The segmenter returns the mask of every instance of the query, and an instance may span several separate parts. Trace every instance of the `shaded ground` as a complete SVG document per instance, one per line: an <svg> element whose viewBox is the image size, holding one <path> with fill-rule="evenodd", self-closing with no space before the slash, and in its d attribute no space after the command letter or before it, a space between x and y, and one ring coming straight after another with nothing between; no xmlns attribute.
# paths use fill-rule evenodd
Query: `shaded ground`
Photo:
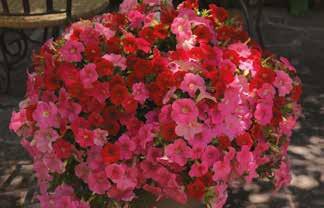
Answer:
<svg viewBox="0 0 324 208"><path fill-rule="evenodd" d="M289 57L297 68L304 85L304 91L302 103L304 110L303 116L300 120L293 136L292 143L289 149L289 154L292 162L293 178L291 186L278 193L272 193L268 184L252 184L247 186L242 190L232 193L227 207L232 208L244 207L251 208L324 208L324 81L321 81L324 77L324 12L320 12L309 14L304 17L291 17L283 10L271 10L267 9L262 20L262 29L264 36L266 48L277 54ZM27 155L19 144L19 140L7 130L10 114L24 94L25 69L31 61L27 60L19 65L13 75L14 80L10 96L0 97L0 208L7 208L21 207L25 203L30 203L34 190L33 186L32 167ZM34 36L40 33L36 31Z"/></svg>

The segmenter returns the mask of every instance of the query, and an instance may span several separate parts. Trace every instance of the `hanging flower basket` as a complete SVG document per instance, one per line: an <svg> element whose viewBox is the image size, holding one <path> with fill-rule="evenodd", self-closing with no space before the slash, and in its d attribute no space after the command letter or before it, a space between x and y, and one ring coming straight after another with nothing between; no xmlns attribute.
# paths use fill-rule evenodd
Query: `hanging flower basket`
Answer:
<svg viewBox="0 0 324 208"><path fill-rule="evenodd" d="M199 10L196 1L185 1L176 9L167 1L155 1L145 0L139 4L134 0L127 0L122 3L118 13L108 13L90 20L85 20L72 24L60 38L46 42L34 57L34 71L29 74L26 99L20 103L20 112L13 112L10 128L22 138L22 144L32 157L40 194L38 198L42 208L56 208L67 207L80 208L113 207L151 207L164 199L170 199L180 204L202 204L206 207L222 208L226 202L231 185L248 183L258 179L269 179L278 189L290 182L289 167L287 160L287 147L300 110L299 100L301 92L301 84L295 69L286 59L263 53L262 49L242 29L242 24L229 16L226 10L211 4L208 10Z"/></svg>

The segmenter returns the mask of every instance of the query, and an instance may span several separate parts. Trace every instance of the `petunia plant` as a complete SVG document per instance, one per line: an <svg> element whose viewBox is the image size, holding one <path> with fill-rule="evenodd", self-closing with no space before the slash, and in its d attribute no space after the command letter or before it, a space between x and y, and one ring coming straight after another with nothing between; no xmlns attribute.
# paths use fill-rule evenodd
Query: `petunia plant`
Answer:
<svg viewBox="0 0 324 208"><path fill-rule="evenodd" d="M21 143L33 158L33 166L39 187L39 200L41 208L149 207L143 198L149 195L154 197L153 204L165 197L184 205L190 200L196 200L207 207L220 208L226 204L229 189L235 184L242 184L265 179L273 183L277 190L290 183L290 177L287 150L292 132L301 110L299 103L301 92L301 83L294 68L287 59L263 51L258 44L249 38L238 18L232 16L224 9L211 3L208 10L199 10L197 1L185 1L175 9L169 1L149 0L125 0L117 13L109 13L72 24L60 38L47 41L33 58L34 70L28 74L26 99L21 102L19 112L13 112L10 128L22 138Z"/></svg>

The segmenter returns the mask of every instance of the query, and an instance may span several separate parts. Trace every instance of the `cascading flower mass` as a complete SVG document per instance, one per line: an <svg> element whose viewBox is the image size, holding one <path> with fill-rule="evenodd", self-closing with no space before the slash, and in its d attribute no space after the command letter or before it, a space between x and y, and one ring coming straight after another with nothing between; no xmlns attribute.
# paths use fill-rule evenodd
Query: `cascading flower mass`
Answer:
<svg viewBox="0 0 324 208"><path fill-rule="evenodd" d="M213 208L223 208L227 199L227 191L234 182L249 183L254 180L268 178L278 189L290 182L287 149L292 132L301 110L299 103L301 92L301 83L294 68L287 59L263 52L259 45L248 37L239 19L228 14L226 10L213 4L206 10L199 10L197 1L185 1L175 9L168 1L144 0L139 3L135 0L126 0L121 4L119 12L106 14L72 24L60 38L46 42L34 57L34 71L28 75L28 86L25 100L21 102L19 112L13 112L10 126L22 139L22 144L32 157L40 192L38 198L42 208L59 208L68 207L79 208L102 207L134 207L143 192L148 192L157 199L170 198L183 205L190 199L195 199Z"/></svg>

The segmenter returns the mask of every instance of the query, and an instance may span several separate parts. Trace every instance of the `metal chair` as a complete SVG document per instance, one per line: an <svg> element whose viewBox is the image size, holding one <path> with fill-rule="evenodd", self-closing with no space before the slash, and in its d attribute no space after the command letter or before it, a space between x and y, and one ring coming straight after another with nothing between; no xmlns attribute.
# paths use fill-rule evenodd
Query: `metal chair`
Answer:
<svg viewBox="0 0 324 208"><path fill-rule="evenodd" d="M33 40L25 33L25 29L29 29L44 28L43 42L45 39L46 41L48 33L48 28L53 28L54 34L56 36L59 32L59 27L75 20L82 18L88 18L106 10L109 4L109 0L64 0L66 1L60 0L55 1L51 0L1 0L0 5L0 48L2 56L2 60L0 63L3 67L3 76L1 80L1 73L0 76L0 92L8 93L10 85L10 71L14 69L14 65L18 63L26 56L28 49L28 42L34 42L41 43L42 41L37 41ZM14 45L16 50L13 51L13 46Z"/></svg>

